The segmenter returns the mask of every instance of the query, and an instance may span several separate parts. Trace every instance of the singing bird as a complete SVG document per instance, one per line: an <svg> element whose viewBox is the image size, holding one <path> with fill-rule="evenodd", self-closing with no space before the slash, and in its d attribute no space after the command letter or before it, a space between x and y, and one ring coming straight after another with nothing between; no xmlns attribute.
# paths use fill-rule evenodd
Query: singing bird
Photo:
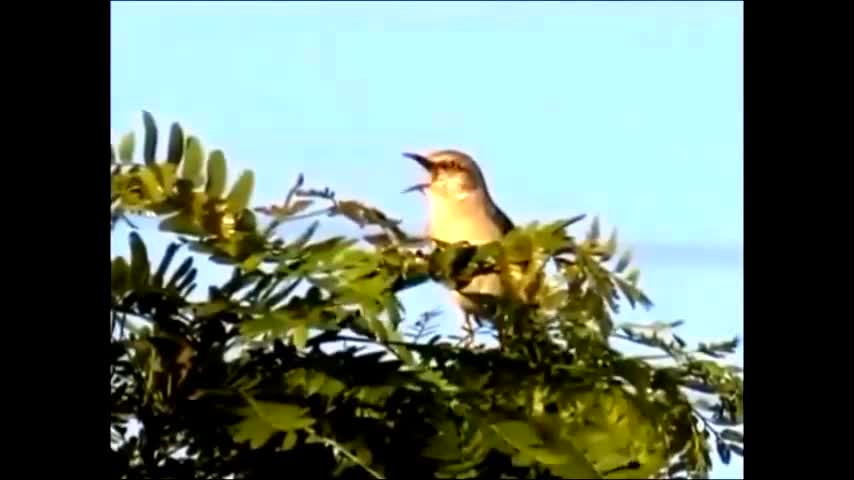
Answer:
<svg viewBox="0 0 854 480"><path fill-rule="evenodd" d="M514 227L513 222L493 201L480 168L470 155L456 150L440 150L425 154L404 153L403 156L413 160L423 167L428 175L428 181L408 188L403 192L420 191L426 196L428 212L428 235L432 238L446 243L467 242L475 246L499 240ZM473 279L461 292L501 295L502 285L498 274L483 274ZM452 292L453 298L463 311L466 322L470 329L472 317L480 323L484 313L474 303L457 292Z"/></svg>

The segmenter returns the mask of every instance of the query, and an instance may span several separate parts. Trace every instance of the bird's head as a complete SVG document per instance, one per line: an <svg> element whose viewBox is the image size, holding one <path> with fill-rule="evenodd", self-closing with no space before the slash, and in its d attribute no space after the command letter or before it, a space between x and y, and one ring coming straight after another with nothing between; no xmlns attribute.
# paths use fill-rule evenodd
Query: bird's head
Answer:
<svg viewBox="0 0 854 480"><path fill-rule="evenodd" d="M481 190L485 191L486 187L482 173L479 167L470 155L456 150L440 150L426 154L406 153L402 155L415 161L424 168L428 175L428 182L415 185L405 190L407 192L418 190L423 192L427 190L430 194L446 197L463 197L474 191Z"/></svg>

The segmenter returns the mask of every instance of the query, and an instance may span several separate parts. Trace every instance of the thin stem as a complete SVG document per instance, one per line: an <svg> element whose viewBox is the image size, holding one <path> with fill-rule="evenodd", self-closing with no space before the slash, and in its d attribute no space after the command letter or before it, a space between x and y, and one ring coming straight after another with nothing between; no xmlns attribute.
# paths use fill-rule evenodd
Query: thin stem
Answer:
<svg viewBox="0 0 854 480"><path fill-rule="evenodd" d="M306 427L306 431L321 440L322 443L340 452L353 462L361 467L376 479L384 479L385 477L365 463L355 455L345 448L332 438L325 437L320 435L310 427Z"/></svg>

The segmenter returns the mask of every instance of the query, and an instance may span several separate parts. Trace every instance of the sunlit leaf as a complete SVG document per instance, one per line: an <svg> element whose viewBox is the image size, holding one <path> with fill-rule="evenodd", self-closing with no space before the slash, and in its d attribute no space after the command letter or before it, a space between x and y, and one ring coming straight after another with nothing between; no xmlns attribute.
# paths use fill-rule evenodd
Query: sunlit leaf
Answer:
<svg viewBox="0 0 854 480"><path fill-rule="evenodd" d="M138 173L138 177L141 181L146 197L153 202L159 202L163 200L164 194L161 186L154 173L147 168L143 168Z"/></svg>
<svg viewBox="0 0 854 480"><path fill-rule="evenodd" d="M295 347L299 349L304 349L308 338L308 329L307 325L303 322L298 322L292 330L292 339Z"/></svg>
<svg viewBox="0 0 854 480"><path fill-rule="evenodd" d="M235 183L230 191L226 200L228 205L229 210L236 213L248 208L250 199L254 188L254 174L250 171L244 171Z"/></svg>
<svg viewBox="0 0 854 480"><path fill-rule="evenodd" d="M207 179L206 192L209 197L214 198L222 198L226 189L227 173L226 159L222 151L218 150L214 150L209 155L207 167Z"/></svg>
<svg viewBox="0 0 854 480"><path fill-rule="evenodd" d="M135 145L135 132L129 132L123 136L120 140L118 147L118 151L119 159L122 163L128 163L132 162Z"/></svg>
<svg viewBox="0 0 854 480"><path fill-rule="evenodd" d="M298 433L294 430L290 430L286 435L284 439L281 447L282 451L287 451L292 449L296 445L298 438Z"/></svg>
<svg viewBox="0 0 854 480"><path fill-rule="evenodd" d="M193 136L189 136L186 141L186 148L184 154L184 160L181 169L181 178L186 179L191 181L194 187L199 187L203 185L202 171L204 160L204 152L201 144L199 140Z"/></svg>
<svg viewBox="0 0 854 480"><path fill-rule="evenodd" d="M617 247L617 230L615 229L612 233L603 249L603 253L605 254L605 258L602 259L606 261L612 257L616 253Z"/></svg>
<svg viewBox="0 0 854 480"><path fill-rule="evenodd" d="M258 449L264 445L276 431L272 425L267 421L255 415L251 415L243 420L234 428L232 433L234 441L238 443L242 443L248 441L251 449Z"/></svg>
<svg viewBox="0 0 854 480"><path fill-rule="evenodd" d="M265 421L270 423L276 430L286 431L302 429L310 426L315 423L315 419L310 416L307 408L292 404L271 402L255 401L253 404L253 408L258 415Z"/></svg>
<svg viewBox="0 0 854 480"><path fill-rule="evenodd" d="M183 212L163 219L160 223L158 228L162 231L166 231L180 234L193 235L204 235L206 230L198 223L194 217L190 214Z"/></svg>

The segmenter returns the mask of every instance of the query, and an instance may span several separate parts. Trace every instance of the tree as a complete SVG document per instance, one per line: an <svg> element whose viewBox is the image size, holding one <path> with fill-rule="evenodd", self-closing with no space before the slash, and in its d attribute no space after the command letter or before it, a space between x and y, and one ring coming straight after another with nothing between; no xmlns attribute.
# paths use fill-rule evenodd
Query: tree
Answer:
<svg viewBox="0 0 854 480"><path fill-rule="evenodd" d="M135 133L127 133L111 151L111 225L143 212L160 218L160 230L176 235L163 258L154 262L138 230L130 233L130 257L111 260L111 386L112 468L120 478L272 478L301 471L312 477L393 478L413 475L446 478L647 478L651 476L706 476L714 448L723 462L743 451L743 435L733 428L743 422L743 380L739 369L718 361L737 347L737 339L690 348L673 330L680 322L614 326L612 316L625 301L633 308L652 304L638 286L639 274L628 252L619 255L616 234L603 239L596 220L582 239L568 232L582 217L516 228L502 242L476 247L463 244L420 246L383 212L356 201L338 199L331 190L308 190L300 177L282 205L250 209L254 174L245 171L227 191L225 155L217 150L205 155L200 140L171 125L166 161L155 161L158 131L152 116L144 112L142 162L134 163ZM475 299L494 309L496 344L465 346L455 338L432 335L430 312L407 321L397 293L429 281L460 288L476 273L500 272L508 294ZM348 219L373 232L363 238L314 238L317 221L294 239L277 233L287 222L324 215ZM187 249L234 270L229 280L194 298L197 273ZM610 344L617 337L657 349L668 362L623 354ZM132 419L140 424L137 433L127 431ZM691 390L706 394L707 399L692 399Z"/></svg>

